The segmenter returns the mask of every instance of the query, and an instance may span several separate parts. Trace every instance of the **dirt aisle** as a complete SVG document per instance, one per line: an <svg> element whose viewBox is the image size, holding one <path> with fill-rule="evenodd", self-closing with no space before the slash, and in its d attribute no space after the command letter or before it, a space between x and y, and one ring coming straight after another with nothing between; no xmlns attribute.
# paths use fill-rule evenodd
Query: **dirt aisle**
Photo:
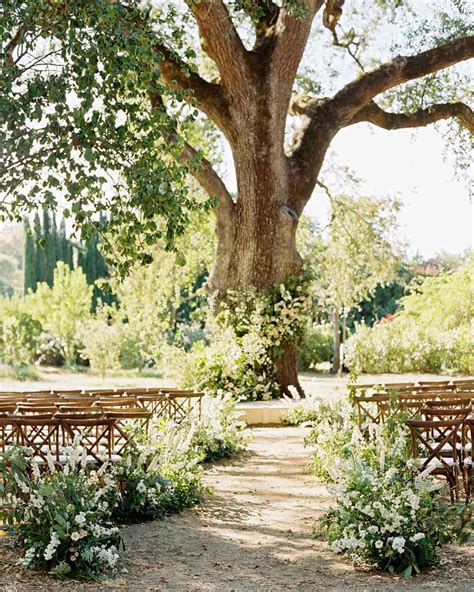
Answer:
<svg viewBox="0 0 474 592"><path fill-rule="evenodd" d="M164 521L132 526L124 529L127 550L122 571L115 580L102 585L62 584L42 579L33 581L23 573L18 582L11 571L7 580L1 579L0 588L6 591L47 590L127 590L139 592L257 592L349 590L434 590L465 591L474 589L474 548L450 549L446 555L448 562L447 566L411 581L356 570L328 551L324 543L311 539L314 521L330 504L325 488L307 473L306 466L308 455L303 446L304 430L299 428L262 428L253 430L253 439L246 454L237 459L216 465L206 473L206 483L215 490L203 506L172 517Z"/></svg>

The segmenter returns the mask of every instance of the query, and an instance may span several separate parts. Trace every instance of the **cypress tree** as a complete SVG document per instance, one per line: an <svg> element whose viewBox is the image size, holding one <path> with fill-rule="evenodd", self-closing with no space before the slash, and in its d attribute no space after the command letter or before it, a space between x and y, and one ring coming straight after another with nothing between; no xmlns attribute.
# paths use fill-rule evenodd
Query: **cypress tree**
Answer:
<svg viewBox="0 0 474 592"><path fill-rule="evenodd" d="M58 231L57 240L57 259L66 263L67 263L67 242L65 222L64 218L61 219Z"/></svg>
<svg viewBox="0 0 474 592"><path fill-rule="evenodd" d="M50 245L48 251L48 253L50 272L52 275L51 279L53 282L54 275L54 271L56 267L57 261L59 260L58 243L58 232L55 212L53 212L50 217Z"/></svg>
<svg viewBox="0 0 474 592"><path fill-rule="evenodd" d="M41 226L40 218L37 211L34 218L33 229L34 233L36 256L36 272L37 282L45 282L47 274L47 267L45 245L44 237Z"/></svg>
<svg viewBox="0 0 474 592"><path fill-rule="evenodd" d="M50 215L47 209L43 209L43 235L45 246L45 263L46 267L45 272L45 280L49 286L53 286L54 270L56 263L53 251L53 246L54 238L52 234L51 222Z"/></svg>
<svg viewBox="0 0 474 592"><path fill-rule="evenodd" d="M34 237L34 229L32 229L26 216L24 219L24 238L25 236L24 245L24 293L27 294L29 290L35 291L37 282L37 272L36 247Z"/></svg>

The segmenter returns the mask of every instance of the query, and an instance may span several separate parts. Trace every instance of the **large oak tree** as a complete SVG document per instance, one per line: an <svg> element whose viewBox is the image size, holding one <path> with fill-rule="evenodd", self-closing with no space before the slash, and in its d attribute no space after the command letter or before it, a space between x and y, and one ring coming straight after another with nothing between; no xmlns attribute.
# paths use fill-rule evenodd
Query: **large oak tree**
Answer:
<svg viewBox="0 0 474 592"><path fill-rule="evenodd" d="M5 0L1 9L2 76L0 102L0 190L3 194L2 213L11 217L41 202L54 207L59 195L79 226L88 227L96 211L109 210L118 268L125 273L135 257L147 261L155 238L164 232L171 248L174 236L185 228L189 211L200 206L185 189L186 174L192 174L214 201L218 244L214 267L208 283L211 295L218 296L229 290L254 286L263 290L299 272L303 262L296 249L295 235L300 217L315 188L327 151L338 132L363 121L388 130L425 126L449 118L473 132L474 115L462 98L466 89L439 74L449 72L461 79L465 74L457 65L474 56L474 37L470 34L463 1L449 3L449 9L436 11L432 3L424 18L422 2L393 0L293 0L222 0L171 2L124 0ZM191 141L206 118L230 146L237 180L237 196L232 196L210 159ZM290 342L277 364L281 386L297 385L295 348ZM404 55L388 50L388 45L402 47ZM157 222L157 214L165 219L165 228ZM331 38L333 57L327 48Z"/></svg>

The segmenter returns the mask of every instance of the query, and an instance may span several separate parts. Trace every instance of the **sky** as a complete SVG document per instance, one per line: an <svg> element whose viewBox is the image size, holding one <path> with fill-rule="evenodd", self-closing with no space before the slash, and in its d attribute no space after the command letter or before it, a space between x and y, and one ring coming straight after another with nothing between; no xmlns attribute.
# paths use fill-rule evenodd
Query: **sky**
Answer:
<svg viewBox="0 0 474 592"><path fill-rule="evenodd" d="M474 246L474 207L470 200L466 179L456 179L454 164L446 159L443 136L433 128L419 129L414 134L412 130L385 131L366 124L361 124L341 131L333 142L332 147L338 160L349 167L358 177L362 178L368 195L395 195L401 199L403 206L399 215L401 235L407 240L409 253L430 257L441 251L459 253ZM326 220L328 209L327 201L319 193L307 204L306 213L320 221Z"/></svg>

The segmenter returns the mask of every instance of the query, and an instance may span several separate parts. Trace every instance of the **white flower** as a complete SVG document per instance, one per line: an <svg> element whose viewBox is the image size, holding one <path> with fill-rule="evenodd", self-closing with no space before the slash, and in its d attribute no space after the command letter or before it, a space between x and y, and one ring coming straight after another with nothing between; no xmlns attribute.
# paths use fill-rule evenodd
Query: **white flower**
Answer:
<svg viewBox="0 0 474 592"><path fill-rule="evenodd" d="M378 540L375 542L375 546L377 549L381 549L383 546L383 542L382 540Z"/></svg>
<svg viewBox="0 0 474 592"><path fill-rule="evenodd" d="M84 512L80 512L75 518L75 522L80 526L83 526L86 522L86 517Z"/></svg>
<svg viewBox="0 0 474 592"><path fill-rule="evenodd" d="M140 493L145 493L147 489L145 484L144 483L142 479L137 485L136 490Z"/></svg>
<svg viewBox="0 0 474 592"><path fill-rule="evenodd" d="M44 552L44 558L46 561L50 561L52 559L57 547L58 547L60 542L56 532L53 532L49 543Z"/></svg>
<svg viewBox="0 0 474 592"><path fill-rule="evenodd" d="M410 538L409 540L413 542L416 542L425 538L425 534L421 532L419 532L417 533L411 537Z"/></svg>
<svg viewBox="0 0 474 592"><path fill-rule="evenodd" d="M80 533L78 531L74 531L71 535L71 539L74 541L78 541L81 537Z"/></svg>
<svg viewBox="0 0 474 592"><path fill-rule="evenodd" d="M127 119L127 115L125 111L121 110L120 110L116 113L115 122L115 128L121 127L122 126L126 123Z"/></svg>
<svg viewBox="0 0 474 592"><path fill-rule="evenodd" d="M83 100L79 98L77 94L74 90L72 90L66 94L66 103L71 110L77 109L77 108L81 106Z"/></svg>
<svg viewBox="0 0 474 592"><path fill-rule="evenodd" d="M393 549L401 554L404 552L405 540L405 538L401 537L394 537L393 541L392 542L392 547Z"/></svg>

